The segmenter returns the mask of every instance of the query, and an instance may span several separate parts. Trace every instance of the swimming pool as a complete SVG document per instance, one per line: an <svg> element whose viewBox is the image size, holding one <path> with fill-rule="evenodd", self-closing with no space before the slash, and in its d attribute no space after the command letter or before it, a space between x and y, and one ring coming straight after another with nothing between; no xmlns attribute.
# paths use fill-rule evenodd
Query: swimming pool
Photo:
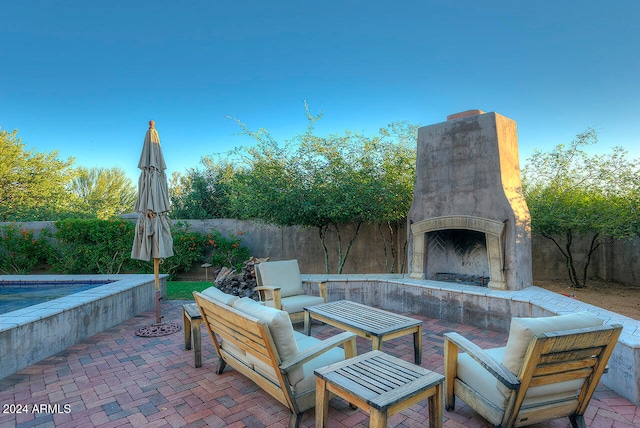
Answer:
<svg viewBox="0 0 640 428"><path fill-rule="evenodd" d="M0 275L0 287L9 286L37 287L48 283L67 284L73 287L83 287L89 284L93 287L61 297L33 304L10 312L0 314L0 379L13 374L20 370L61 351L88 337L95 335L109 328L155 307L155 292L154 275L119 274L121 275ZM161 296L166 297L166 275L160 275Z"/></svg>
<svg viewBox="0 0 640 428"><path fill-rule="evenodd" d="M63 297L72 294L91 289L100 285L104 285L113 281L89 281L85 282L63 281L0 281L0 315L30 306Z"/></svg>

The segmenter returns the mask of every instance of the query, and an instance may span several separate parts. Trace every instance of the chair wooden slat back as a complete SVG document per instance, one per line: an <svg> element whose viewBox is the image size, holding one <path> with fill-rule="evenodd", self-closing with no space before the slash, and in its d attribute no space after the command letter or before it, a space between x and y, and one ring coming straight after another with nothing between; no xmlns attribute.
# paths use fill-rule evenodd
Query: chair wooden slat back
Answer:
<svg viewBox="0 0 640 428"><path fill-rule="evenodd" d="M445 333L445 404L448 411L455 408L455 396L462 398L467 404L496 426L506 428L530 425L555 418L568 417L573 427L586 428L584 414L622 331L622 325L612 324L537 334L530 338L520 371L514 374L502 363L483 350L457 333ZM461 361L461 372L458 368L460 351L467 354ZM495 385L488 379L496 379Z"/></svg>
<svg viewBox="0 0 640 428"><path fill-rule="evenodd" d="M618 325L606 325L606 326L539 334L533 338L526 353L522 370L518 377L521 383L518 391L514 391L510 401L512 404L507 406L504 426L520 426L519 421L527 420L536 417L535 413L546 411L544 406L538 410L534 407L524 410L520 409L530 387L555 384L576 379L586 380L576 395L577 400L568 406L575 409L570 413L577 415L583 414L596 388L598 381L606 369L606 365L619 337L622 327Z"/></svg>
<svg viewBox="0 0 640 428"><path fill-rule="evenodd" d="M290 410L289 427L298 428L304 410L315 407L315 381L311 384L309 379L315 379L311 373L311 378L304 376L306 367L311 371L315 368L331 364L356 355L356 334L345 332L322 340L304 337L309 347L300 351L291 352L291 347L282 336L290 328L291 339L295 340L294 332L287 314L279 310L264 307L254 302L245 302L244 308L252 306L272 312L273 318L257 318L262 311L248 313L237 308L228 305L198 292L193 292L194 296L204 323L213 343L218 359L217 374L222 374L227 364L251 380ZM278 346L293 355L285 354L281 357L273 338L280 341ZM242 299L233 304L237 306ZM292 344L297 348L297 341ZM343 349L335 350L340 345Z"/></svg>
<svg viewBox="0 0 640 428"><path fill-rule="evenodd" d="M246 351L261 355L268 355L266 336L270 335L265 322L257 319L254 319L248 322L248 316L237 314L231 307L228 312L223 313L215 310L207 300L200 300L198 302L203 313L203 318L219 356L220 344L214 332L218 334L223 340L228 340L233 342Z"/></svg>

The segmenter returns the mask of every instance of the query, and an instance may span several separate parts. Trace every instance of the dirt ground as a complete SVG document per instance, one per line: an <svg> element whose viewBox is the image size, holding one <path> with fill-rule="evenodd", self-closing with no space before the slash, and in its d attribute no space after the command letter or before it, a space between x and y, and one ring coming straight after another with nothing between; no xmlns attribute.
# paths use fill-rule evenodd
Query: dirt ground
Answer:
<svg viewBox="0 0 640 428"><path fill-rule="evenodd" d="M587 281L586 288L571 288L569 281L544 281L534 280L534 285L557 293L572 294L579 300L635 319L640 321L640 286L636 285L628 285L617 283L592 280Z"/></svg>

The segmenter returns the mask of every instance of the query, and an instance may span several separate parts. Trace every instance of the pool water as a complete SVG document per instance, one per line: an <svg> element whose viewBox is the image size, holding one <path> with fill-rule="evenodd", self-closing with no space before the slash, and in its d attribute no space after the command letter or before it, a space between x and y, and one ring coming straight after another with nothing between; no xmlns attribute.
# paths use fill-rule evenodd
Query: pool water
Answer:
<svg viewBox="0 0 640 428"><path fill-rule="evenodd" d="M2 281L0 284L0 314L4 314L30 306L63 297L109 283L112 281L70 282L44 282L40 281L31 283L27 282L21 282L13 283Z"/></svg>

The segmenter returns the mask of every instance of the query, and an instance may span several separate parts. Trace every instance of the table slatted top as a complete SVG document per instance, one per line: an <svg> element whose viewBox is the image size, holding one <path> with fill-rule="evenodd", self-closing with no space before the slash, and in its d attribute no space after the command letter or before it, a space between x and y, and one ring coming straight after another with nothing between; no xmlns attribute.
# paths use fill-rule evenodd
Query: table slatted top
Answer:
<svg viewBox="0 0 640 428"><path fill-rule="evenodd" d="M184 311L188 314L191 319L201 319L202 317L199 311L199 309L196 303L190 303L188 304L184 304L183 307Z"/></svg>
<svg viewBox="0 0 640 428"><path fill-rule="evenodd" d="M354 327L378 336L388 334L392 332L410 327L421 325L423 321L401 315L349 301L343 300L304 308L308 312Z"/></svg>
<svg viewBox="0 0 640 428"><path fill-rule="evenodd" d="M444 376L379 351L372 351L362 355L315 371L315 374L330 383L348 391L366 402L373 407L382 410L436 385L444 381Z"/></svg>

